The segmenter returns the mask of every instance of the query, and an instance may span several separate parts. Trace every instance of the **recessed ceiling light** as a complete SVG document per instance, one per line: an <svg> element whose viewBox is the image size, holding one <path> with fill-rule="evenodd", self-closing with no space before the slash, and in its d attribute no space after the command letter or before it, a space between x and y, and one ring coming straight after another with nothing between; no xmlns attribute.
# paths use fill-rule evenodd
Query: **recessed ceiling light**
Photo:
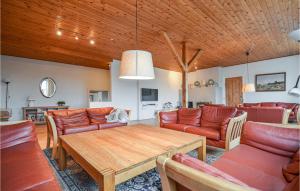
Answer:
<svg viewBox="0 0 300 191"><path fill-rule="evenodd" d="M93 40L91 40L89 41L91 45L94 45L95 43L95 41Z"/></svg>
<svg viewBox="0 0 300 191"><path fill-rule="evenodd" d="M298 30L293 30L295 31L290 32L288 36L292 39L298 41L296 42L300 42L300 29L296 29Z"/></svg>
<svg viewBox="0 0 300 191"><path fill-rule="evenodd" d="M113 41L115 39L112 38L109 40Z"/></svg>
<svg viewBox="0 0 300 191"><path fill-rule="evenodd" d="M198 68L196 65L195 67L196 71Z"/></svg>
<svg viewBox="0 0 300 191"><path fill-rule="evenodd" d="M58 30L57 29L56 34L57 36L61 36L62 35L62 31Z"/></svg>
<svg viewBox="0 0 300 191"><path fill-rule="evenodd" d="M78 36L75 36L75 40L79 40Z"/></svg>

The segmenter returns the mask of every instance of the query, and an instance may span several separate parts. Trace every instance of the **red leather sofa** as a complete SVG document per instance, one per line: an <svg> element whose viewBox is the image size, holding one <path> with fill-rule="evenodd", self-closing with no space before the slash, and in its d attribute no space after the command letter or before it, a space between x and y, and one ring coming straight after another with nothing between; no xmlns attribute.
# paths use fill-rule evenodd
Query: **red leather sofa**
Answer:
<svg viewBox="0 0 300 191"><path fill-rule="evenodd" d="M246 122L243 128L241 139L241 144L228 152L225 152L224 155L210 166L199 160L182 154L178 154L173 157L174 162L166 163L163 169L172 171L173 177L177 177L178 172L183 177L192 177L187 174L193 172L193 181L186 181L181 184L177 190L189 190L194 184L203 188L215 188L212 190L251 190L274 191L295 191L299 190L299 161L300 153L299 149L300 143L300 128L283 128L251 122ZM177 170L173 171L175 165ZM178 161L182 165L178 165ZM160 167L160 171L163 171Z"/></svg>
<svg viewBox="0 0 300 191"><path fill-rule="evenodd" d="M184 132L191 133L199 135L206 136L207 140L207 145L223 148L225 148L226 135L229 122L235 117L237 113L237 109L233 107L215 106L205 106L196 109L184 108L177 110L179 111L165 112L159 112L160 122L160 127Z"/></svg>
<svg viewBox="0 0 300 191"><path fill-rule="evenodd" d="M289 121L291 121L293 122L297 120L297 114L300 104L298 103L294 103L276 102L263 102L259 103L246 103L239 105L242 107L275 107L283 108L291 110L291 112L289 116Z"/></svg>
<svg viewBox="0 0 300 191"><path fill-rule="evenodd" d="M38 144L36 136L35 127L31 121L26 121L20 123L9 125L1 125L1 190L4 191L36 190L43 191L56 191L61 190L59 185L50 166L41 149Z"/></svg>
<svg viewBox="0 0 300 191"><path fill-rule="evenodd" d="M252 106L254 107L238 107L238 110L241 111L247 112L247 121L261 122L266 123L272 123L287 124L288 122L289 115L287 110L285 108L275 107L256 107Z"/></svg>
<svg viewBox="0 0 300 191"><path fill-rule="evenodd" d="M47 112L45 116L46 116L47 128L48 133L47 134L47 148L51 147L50 146L50 140L53 139L52 158L55 158L57 152L58 136L64 135L83 132L97 130L101 130L109 128L125 126L127 125L127 123L111 122L107 122L105 116L109 115L114 108L112 107L105 107L103 108L96 108L78 109L56 110L52 110ZM128 116L130 111L127 110Z"/></svg>

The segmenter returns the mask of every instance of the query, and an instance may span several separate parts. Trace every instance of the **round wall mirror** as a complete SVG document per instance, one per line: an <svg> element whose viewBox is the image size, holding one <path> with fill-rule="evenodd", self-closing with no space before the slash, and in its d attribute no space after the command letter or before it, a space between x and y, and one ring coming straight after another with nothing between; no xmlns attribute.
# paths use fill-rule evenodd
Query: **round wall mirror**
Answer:
<svg viewBox="0 0 300 191"><path fill-rule="evenodd" d="M53 97L54 93L55 95L56 90L56 86L55 82L52 78L48 77L41 79L40 88L40 90L43 96L49 98Z"/></svg>

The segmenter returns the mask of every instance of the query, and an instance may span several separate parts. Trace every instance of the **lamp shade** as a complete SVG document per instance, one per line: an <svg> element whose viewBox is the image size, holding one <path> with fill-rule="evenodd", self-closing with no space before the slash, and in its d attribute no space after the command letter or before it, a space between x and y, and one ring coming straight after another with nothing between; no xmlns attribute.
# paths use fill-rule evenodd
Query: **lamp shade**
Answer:
<svg viewBox="0 0 300 191"><path fill-rule="evenodd" d="M292 95L299 96L300 96L300 88L295 87L291 89L288 93Z"/></svg>
<svg viewBox="0 0 300 191"><path fill-rule="evenodd" d="M254 92L255 90L255 85L252 83L246 83L248 84L244 84L243 91L244 92Z"/></svg>
<svg viewBox="0 0 300 191"><path fill-rule="evenodd" d="M289 37L292 39L293 39L298 42L300 42L300 29L296 29L298 30L295 30L289 33Z"/></svg>
<svg viewBox="0 0 300 191"><path fill-rule="evenodd" d="M152 54L151 53L147 51L137 50L127 50L122 53L121 63L120 68L120 73L119 78L123 79L144 80L150 80L155 78L153 64L152 58Z"/></svg>

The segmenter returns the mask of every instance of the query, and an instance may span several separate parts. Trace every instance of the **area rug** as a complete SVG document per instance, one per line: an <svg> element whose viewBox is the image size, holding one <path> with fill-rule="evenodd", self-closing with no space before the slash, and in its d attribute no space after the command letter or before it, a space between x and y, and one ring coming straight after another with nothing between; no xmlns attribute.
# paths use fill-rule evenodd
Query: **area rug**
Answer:
<svg viewBox="0 0 300 191"><path fill-rule="evenodd" d="M63 171L59 170L58 164L55 160L51 160L51 149L45 149L44 152L49 162L53 168L63 190L66 191L99 191L98 186L92 178L71 158L68 158L67 163L67 168ZM155 168L151 170L146 172L125 182L120 184L116 186L116 191L158 191L162 190L161 188L161 184L159 175ZM213 162L219 158L223 154L223 150L221 149L212 148L208 147L207 150L207 163L211 164ZM196 158L197 156L197 151L190 151L189 155Z"/></svg>

